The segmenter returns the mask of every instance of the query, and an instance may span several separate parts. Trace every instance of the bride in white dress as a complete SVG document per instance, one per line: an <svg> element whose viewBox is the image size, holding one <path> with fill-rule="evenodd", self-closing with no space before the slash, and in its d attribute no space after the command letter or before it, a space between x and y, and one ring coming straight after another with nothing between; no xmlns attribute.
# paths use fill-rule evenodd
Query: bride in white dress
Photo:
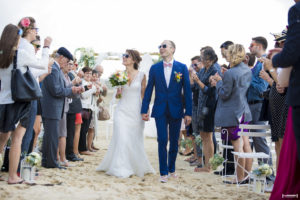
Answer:
<svg viewBox="0 0 300 200"><path fill-rule="evenodd" d="M126 67L126 71L129 77L129 82L121 88L123 90L118 90L117 94L121 92L122 96L115 110L114 116L113 133L111 141L107 152L104 158L96 170L99 171L105 171L107 174L119 177L126 178L132 175L136 175L142 177L148 173L155 173L148 159L144 149L144 138L143 134L144 128L144 122L141 117L140 110L141 112L141 105L146 85L146 78L143 72L138 71L138 65L141 60L141 58L138 51L134 50L126 50L126 54L123 54L123 63Z"/></svg>

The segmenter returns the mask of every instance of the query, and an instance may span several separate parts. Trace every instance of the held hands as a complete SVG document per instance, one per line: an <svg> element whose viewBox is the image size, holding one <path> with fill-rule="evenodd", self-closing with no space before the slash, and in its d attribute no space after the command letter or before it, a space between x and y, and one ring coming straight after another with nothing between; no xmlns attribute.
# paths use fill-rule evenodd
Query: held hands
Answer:
<svg viewBox="0 0 300 200"><path fill-rule="evenodd" d="M187 114L184 118L184 122L186 126L190 125L192 120L191 116L187 116Z"/></svg>
<svg viewBox="0 0 300 200"><path fill-rule="evenodd" d="M50 47L50 46L52 42L52 38L48 36L48 38L47 36L44 40L44 46Z"/></svg>
<svg viewBox="0 0 300 200"><path fill-rule="evenodd" d="M149 121L149 114L148 113L146 114L142 114L142 120L147 121Z"/></svg>

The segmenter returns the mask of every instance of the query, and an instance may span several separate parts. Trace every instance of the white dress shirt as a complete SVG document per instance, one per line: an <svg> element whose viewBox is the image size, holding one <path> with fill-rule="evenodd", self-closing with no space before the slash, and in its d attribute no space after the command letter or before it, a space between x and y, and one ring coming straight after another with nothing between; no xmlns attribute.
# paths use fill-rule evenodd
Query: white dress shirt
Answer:
<svg viewBox="0 0 300 200"><path fill-rule="evenodd" d="M168 88L169 86L170 80L172 71L173 64L174 63L174 59L171 60L171 61L167 63L168 62L163 61L163 64L171 64L172 66L172 67L164 67L164 74L167 86Z"/></svg>

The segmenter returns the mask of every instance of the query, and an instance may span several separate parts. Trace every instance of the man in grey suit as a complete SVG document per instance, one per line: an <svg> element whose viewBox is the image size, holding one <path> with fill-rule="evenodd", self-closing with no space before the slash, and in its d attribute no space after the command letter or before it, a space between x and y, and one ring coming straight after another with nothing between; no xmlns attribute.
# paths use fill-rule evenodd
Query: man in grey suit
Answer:
<svg viewBox="0 0 300 200"><path fill-rule="evenodd" d="M59 121L62 119L65 102L65 97L72 97L76 94L82 92L82 87L76 87L74 86L67 88L64 81L64 78L61 72L61 68L66 66L70 60L74 60L72 55L66 48L62 47L58 49L58 50L55 56L55 61L52 66L52 70L51 74L46 77L42 83L42 88L43 97L41 98L42 114L44 128L44 132L42 148L42 166L48 168L55 168L66 169L58 164L57 157L59 134Z"/></svg>

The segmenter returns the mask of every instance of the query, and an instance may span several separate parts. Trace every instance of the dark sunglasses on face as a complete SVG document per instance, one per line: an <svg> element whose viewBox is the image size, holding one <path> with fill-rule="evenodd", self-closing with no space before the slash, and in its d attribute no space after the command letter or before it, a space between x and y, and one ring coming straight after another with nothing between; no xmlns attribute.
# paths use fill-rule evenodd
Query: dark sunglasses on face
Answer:
<svg viewBox="0 0 300 200"><path fill-rule="evenodd" d="M192 64L193 67L197 67L200 63L199 61L198 63Z"/></svg>
<svg viewBox="0 0 300 200"><path fill-rule="evenodd" d="M31 44L38 49L42 46L41 45L35 44Z"/></svg>
<svg viewBox="0 0 300 200"><path fill-rule="evenodd" d="M158 46L159 50L161 48L167 48L167 45L165 44L160 45Z"/></svg>
<svg viewBox="0 0 300 200"><path fill-rule="evenodd" d="M126 58L129 58L129 54L123 54L122 56Z"/></svg>

